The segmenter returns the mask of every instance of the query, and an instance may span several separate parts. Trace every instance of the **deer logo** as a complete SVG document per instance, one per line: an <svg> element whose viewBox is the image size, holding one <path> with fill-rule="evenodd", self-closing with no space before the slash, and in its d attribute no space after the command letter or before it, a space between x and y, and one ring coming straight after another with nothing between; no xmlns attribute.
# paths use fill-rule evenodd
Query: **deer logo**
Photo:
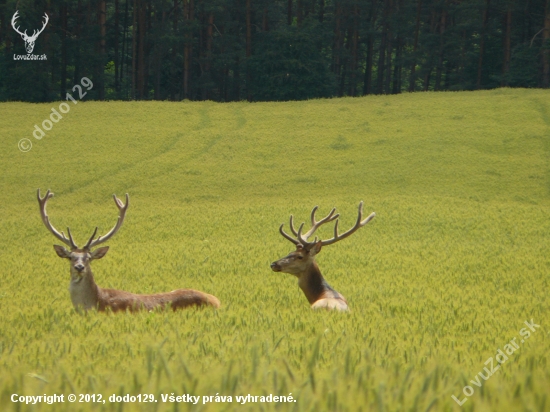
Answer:
<svg viewBox="0 0 550 412"><path fill-rule="evenodd" d="M13 15L11 23L14 30L21 36L25 43L25 47L28 54L32 54L35 44L36 40L45 28L49 20L48 16L45 12L44 16L45 20L41 29L39 30L34 30L32 36L27 36L27 30L21 32L17 26L16 28L16 21L18 17L18 10Z"/></svg>

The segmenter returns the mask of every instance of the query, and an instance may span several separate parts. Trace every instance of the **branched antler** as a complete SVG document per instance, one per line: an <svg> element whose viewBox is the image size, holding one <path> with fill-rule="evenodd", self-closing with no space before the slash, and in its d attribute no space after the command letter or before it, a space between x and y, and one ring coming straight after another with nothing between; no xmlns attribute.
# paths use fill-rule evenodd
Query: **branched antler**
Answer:
<svg viewBox="0 0 550 412"><path fill-rule="evenodd" d="M375 217L375 212L371 213L366 219L362 220L363 212L363 200L359 204L357 221L353 227L341 235L338 232L338 220L339 214L334 214L337 208L333 208L327 216L317 222L315 219L315 214L319 206L314 207L311 213L311 222L312 226L309 231L302 235L304 223L302 223L297 232L295 229L293 223L293 215L290 216L290 228L296 239L287 234L283 229L284 223L280 226L279 230L282 235L297 246L300 245L309 251L317 242L317 236L313 242L308 242L307 239L312 236L321 225L336 220L334 228L334 237L327 240L321 240L321 245L324 246L330 245L339 241L349 236L367 223Z"/></svg>
<svg viewBox="0 0 550 412"><path fill-rule="evenodd" d="M117 222L113 228L105 235L101 236L94 240L97 232L98 228L96 227L92 235L86 244L83 249L89 250L94 247L100 244L105 242L118 232L123 223L125 217L126 211L129 205L129 196L130 195L126 194L126 204L123 204L121 200L116 197L116 195L113 195L114 200L116 205L119 210L119 216Z"/></svg>
<svg viewBox="0 0 550 412"><path fill-rule="evenodd" d="M51 224L48 216L46 212L46 206L48 199L55 195L48 190L43 199L40 195L40 188L37 191L37 197L39 204L40 211L42 220L45 225L55 237L73 249L78 249L78 247L75 243L73 239L69 228L67 228L69 238L66 237L64 233L56 230Z"/></svg>
<svg viewBox="0 0 550 412"><path fill-rule="evenodd" d="M69 228L67 228L69 238L66 237L64 233L56 230L51 224L48 216L46 212L46 204L49 198L53 197L55 195L48 190L46 194L43 198L40 195L40 189L38 189L37 194L42 220L45 225L53 235L67 245L71 247L72 251L78 248L73 239ZM105 236L100 236L94 240L98 229L97 226L92 235L86 244L83 249L88 250L110 239L120 228L124 220L126 211L129 205L129 195L126 193L126 204L123 204L114 194L113 197L120 213L116 224Z"/></svg>

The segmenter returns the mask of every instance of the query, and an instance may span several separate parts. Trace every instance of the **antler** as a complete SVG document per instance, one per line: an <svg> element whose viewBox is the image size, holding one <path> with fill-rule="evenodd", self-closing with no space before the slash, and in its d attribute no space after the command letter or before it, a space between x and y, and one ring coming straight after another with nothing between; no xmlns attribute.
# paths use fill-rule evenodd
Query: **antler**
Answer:
<svg viewBox="0 0 550 412"><path fill-rule="evenodd" d="M35 30L34 29L33 34L30 38L30 39L35 40L38 36L45 28L48 22L49 22L49 18L47 14L45 12L44 18L45 16L45 21L43 22L43 26L39 31Z"/></svg>
<svg viewBox="0 0 550 412"><path fill-rule="evenodd" d="M327 240L321 240L321 245L326 246L332 244L349 236L361 227L365 225L375 217L375 212L371 213L366 219L362 220L363 208L363 200L359 204L357 221L353 227L341 235L338 234L338 220L339 214L334 214L336 210L334 207L326 217L318 221L315 220L315 213L319 206L314 207L311 213L311 220L312 226L309 231L302 235L302 230L305 223L302 223L297 232L293 225L293 215L290 216L290 226L291 230L296 237L296 240L283 231L284 224L280 226L279 230L282 235L296 245L302 245L305 249L309 249L317 243L317 236L313 242L307 242L307 239L312 236L315 231L323 224L337 219L334 228L334 237Z"/></svg>
<svg viewBox="0 0 550 412"><path fill-rule="evenodd" d="M116 224L108 233L103 236L99 236L95 241L94 238L97 232L98 228L96 227L92 235L86 244L83 249L89 250L94 247L104 242L105 242L118 232L124 220L126 211L129 205L129 196L130 195L126 194L126 204L123 204L121 200L116 197L116 195L113 195L114 200L116 205L119 210L119 216Z"/></svg>
<svg viewBox="0 0 550 412"><path fill-rule="evenodd" d="M69 228L67 228L69 238L66 237L64 233L56 230L51 224L48 216L46 212L46 204L49 198L53 197L55 195L48 190L44 197L41 199L40 192L40 188L37 191L37 196L42 220L45 225L50 231L54 236L67 245L71 247L71 249L78 249L78 246L74 242Z"/></svg>
<svg viewBox="0 0 550 412"><path fill-rule="evenodd" d="M334 220L338 218L339 214L333 215L337 208L333 208L329 214L324 218L319 221L315 221L315 214L319 206L315 206L312 211L311 214L311 220L312 228L305 234L304 235L304 239L306 240L313 235L314 232L323 224ZM299 233L295 233L296 236Z"/></svg>
<svg viewBox="0 0 550 412"><path fill-rule="evenodd" d="M326 223L338 218L339 214L333 215L337 208L333 208L331 212L324 218L319 221L315 221L315 214L319 206L315 206L311 213L311 220L312 228L304 235L304 239L308 239L322 224ZM282 224L279 229L280 233L287 239L297 245L301 243L299 240L293 238L283 231L284 224ZM299 236L304 224L302 224L297 232L293 224L293 215L290 215L290 228L292 232L295 236Z"/></svg>
<svg viewBox="0 0 550 412"><path fill-rule="evenodd" d="M11 23L13 28L16 32L22 36L28 37L25 29L25 32L23 33L19 31L19 27L15 28L16 20L19 16L18 15L18 11L16 11L12 18L12 19ZM53 194L52 195L53 197Z"/></svg>
<svg viewBox="0 0 550 412"><path fill-rule="evenodd" d="M363 201L361 201L358 208L358 215L357 220L354 226L350 229L341 235L338 234L338 220L336 221L334 229L334 237L328 240L322 241L322 246L325 246L333 244L349 236L363 226L364 226L369 222L377 215L373 211L366 219L362 220L363 210Z"/></svg>

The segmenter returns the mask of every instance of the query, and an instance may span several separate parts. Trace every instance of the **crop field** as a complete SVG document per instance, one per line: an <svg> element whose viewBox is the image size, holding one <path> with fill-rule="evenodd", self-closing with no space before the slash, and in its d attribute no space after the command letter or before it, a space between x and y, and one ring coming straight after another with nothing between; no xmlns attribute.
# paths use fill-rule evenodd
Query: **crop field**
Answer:
<svg viewBox="0 0 550 412"><path fill-rule="evenodd" d="M550 411L550 91L501 89L481 92L429 93L277 103L78 102L38 141L31 133L59 104L0 103L0 411L435 411ZM69 297L69 262L58 258L51 245L59 243L42 224L36 198L36 188L55 192L47 207L53 225L60 230L70 227L76 242L84 243L97 225L103 234L115 224L118 213L111 196L130 195L130 206L120 232L108 242L109 254L91 264L98 285L144 294L189 287L215 295L223 302L220 308L162 312L78 314ZM277 232L293 213L296 222L308 222L311 209L319 204L319 217L337 206L342 231L354 224L361 199L366 215L376 211L376 218L347 239L322 249L316 261L329 284L346 297L351 312L312 311L293 275L272 272L269 265L295 248ZM63 404L13 402L14 397L64 394ZM172 402L170 396L197 395L198 402ZM20 152L16 142L26 138L34 144L29 152ZM319 230L322 237L332 237L332 223ZM126 395L134 396L135 402L111 402ZM78 395L75 403L67 402L68 394Z"/></svg>

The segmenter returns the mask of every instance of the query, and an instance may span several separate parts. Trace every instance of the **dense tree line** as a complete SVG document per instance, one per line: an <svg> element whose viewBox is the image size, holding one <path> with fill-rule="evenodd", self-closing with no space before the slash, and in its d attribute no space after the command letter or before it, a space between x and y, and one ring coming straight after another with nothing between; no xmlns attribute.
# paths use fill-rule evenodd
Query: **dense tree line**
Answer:
<svg viewBox="0 0 550 412"><path fill-rule="evenodd" d="M550 0L171 0L0 0L0 100L47 101L65 98L67 92L86 75L95 85L86 98L99 99L212 100L219 101L304 99L318 97L400 93L406 91L487 89L501 86L549 88L550 84ZM16 9L19 13L17 24L30 33L42 25L44 13L49 16L48 26L37 39L34 53L47 55L47 61L16 60L14 55L26 54L24 42L11 26Z"/></svg>

